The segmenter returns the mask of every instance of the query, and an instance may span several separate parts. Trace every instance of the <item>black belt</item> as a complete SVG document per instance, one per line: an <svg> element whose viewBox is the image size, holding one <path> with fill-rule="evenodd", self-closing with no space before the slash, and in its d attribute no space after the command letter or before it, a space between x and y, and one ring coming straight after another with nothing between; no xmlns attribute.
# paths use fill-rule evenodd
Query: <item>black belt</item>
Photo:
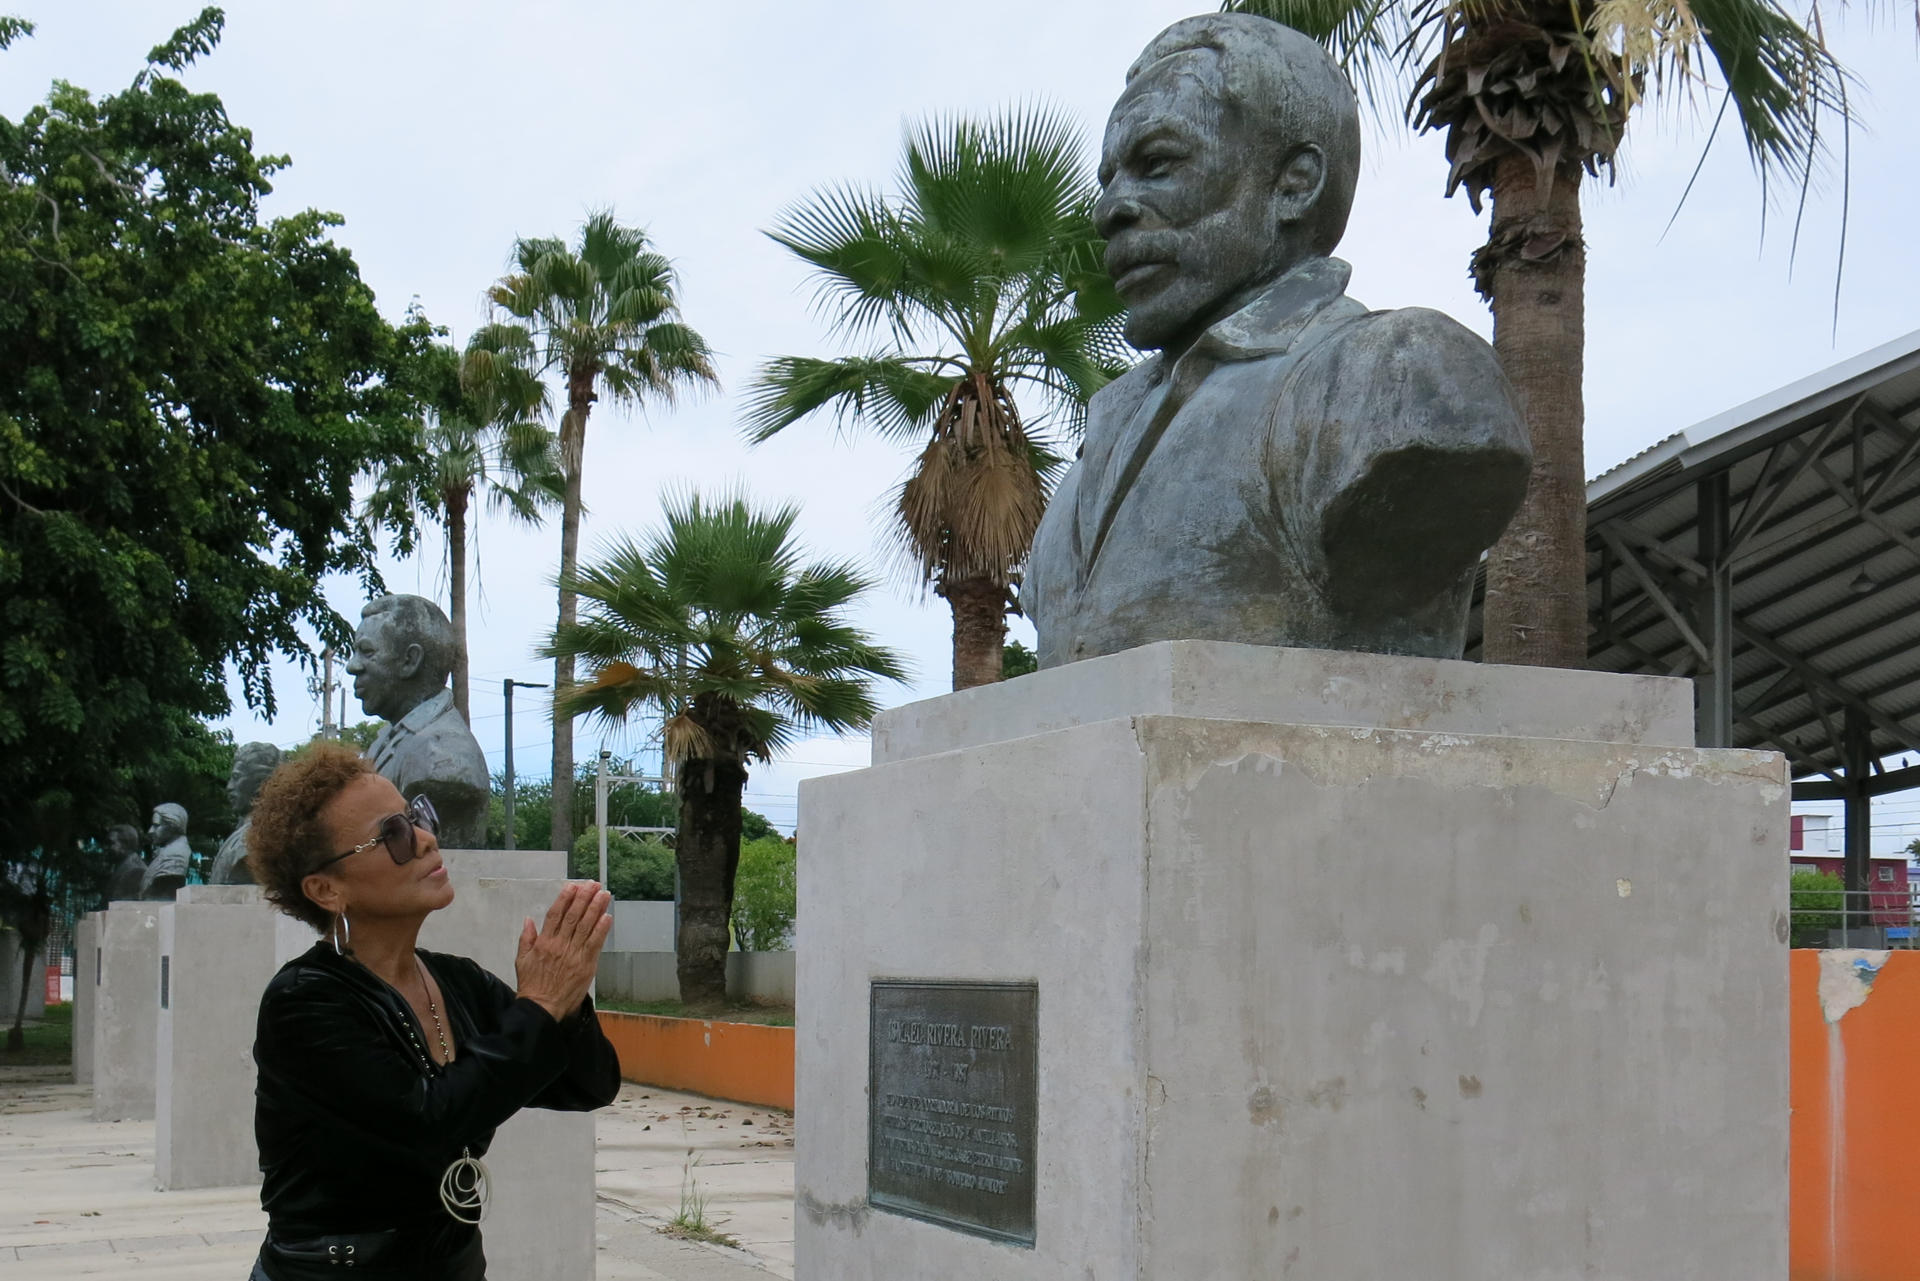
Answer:
<svg viewBox="0 0 1920 1281"><path fill-rule="evenodd" d="M485 1281L485 1260L478 1229L451 1223L430 1229L391 1229L373 1232L313 1235L269 1233L256 1263L252 1281L344 1281L345 1277L381 1281Z"/></svg>

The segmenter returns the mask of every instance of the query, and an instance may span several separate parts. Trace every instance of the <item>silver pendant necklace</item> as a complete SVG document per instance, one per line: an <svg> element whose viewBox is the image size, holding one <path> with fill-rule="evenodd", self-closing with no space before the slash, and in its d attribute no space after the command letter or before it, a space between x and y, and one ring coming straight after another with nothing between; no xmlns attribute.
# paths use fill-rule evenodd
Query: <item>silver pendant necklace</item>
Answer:
<svg viewBox="0 0 1920 1281"><path fill-rule="evenodd" d="M447 1213L457 1221L476 1226L485 1218L490 1202L490 1176L485 1164L472 1156L470 1149L463 1148L462 1156L451 1163L443 1175L439 1189L440 1198ZM429 1010L443 1057L443 1065L452 1061L453 1055L424 965L416 955Z"/></svg>

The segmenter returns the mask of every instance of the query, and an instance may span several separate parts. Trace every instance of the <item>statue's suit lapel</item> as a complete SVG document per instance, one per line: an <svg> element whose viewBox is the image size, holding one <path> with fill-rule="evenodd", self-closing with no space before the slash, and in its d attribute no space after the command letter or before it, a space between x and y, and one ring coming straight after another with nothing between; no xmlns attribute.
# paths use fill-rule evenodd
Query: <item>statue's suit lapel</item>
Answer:
<svg viewBox="0 0 1920 1281"><path fill-rule="evenodd" d="M1174 363L1169 377L1164 356L1155 356L1109 390L1118 393L1129 380L1124 401L1117 394L1104 420L1116 424L1113 431L1089 442L1076 499L1075 546L1079 586L1087 584L1116 516L1166 429L1212 371L1224 362L1249 360L1283 354L1324 306L1342 297L1351 271L1345 262L1329 258L1310 260L1279 279L1236 312L1212 326Z"/></svg>

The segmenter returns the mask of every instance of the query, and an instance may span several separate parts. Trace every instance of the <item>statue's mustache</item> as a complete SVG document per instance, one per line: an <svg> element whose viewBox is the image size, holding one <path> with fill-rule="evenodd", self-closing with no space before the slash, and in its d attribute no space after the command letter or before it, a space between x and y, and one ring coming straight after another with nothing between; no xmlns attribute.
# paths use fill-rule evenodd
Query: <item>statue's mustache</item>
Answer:
<svg viewBox="0 0 1920 1281"><path fill-rule="evenodd" d="M1177 262L1184 238L1177 232L1160 230L1128 230L1119 233L1109 240L1104 259L1108 274L1116 279L1133 269L1144 265Z"/></svg>

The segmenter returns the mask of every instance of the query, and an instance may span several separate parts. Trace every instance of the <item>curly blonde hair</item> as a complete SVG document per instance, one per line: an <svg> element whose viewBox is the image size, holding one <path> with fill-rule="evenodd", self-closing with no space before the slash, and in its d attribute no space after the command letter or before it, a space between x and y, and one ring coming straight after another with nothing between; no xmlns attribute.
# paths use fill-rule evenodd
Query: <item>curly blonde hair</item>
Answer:
<svg viewBox="0 0 1920 1281"><path fill-rule="evenodd" d="M332 925L332 916L307 898L301 883L313 868L335 853L319 814L353 779L376 772L371 762L350 747L322 741L277 768L262 785L252 807L247 837L247 863L270 904L323 933Z"/></svg>

